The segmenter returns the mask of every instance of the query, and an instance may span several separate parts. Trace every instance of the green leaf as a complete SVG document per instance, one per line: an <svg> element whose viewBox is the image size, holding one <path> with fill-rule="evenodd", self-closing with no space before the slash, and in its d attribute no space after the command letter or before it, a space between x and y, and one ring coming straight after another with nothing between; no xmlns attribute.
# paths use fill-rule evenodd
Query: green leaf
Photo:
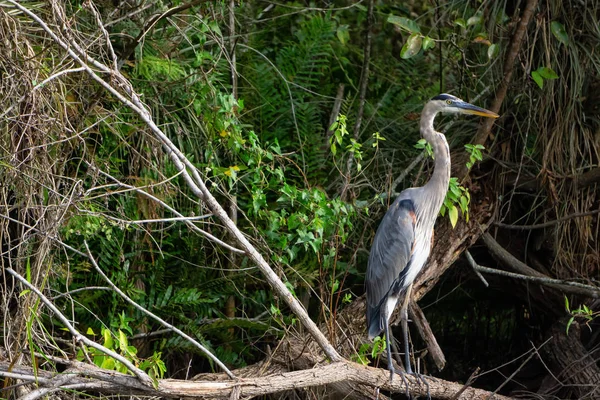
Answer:
<svg viewBox="0 0 600 400"><path fill-rule="evenodd" d="M468 210L468 200L465 195L460 197L460 203L461 209L464 213L465 212Z"/></svg>
<svg viewBox="0 0 600 400"><path fill-rule="evenodd" d="M498 45L496 44L491 44L488 48L487 55L490 60L494 58L498 55L500 49Z"/></svg>
<svg viewBox="0 0 600 400"><path fill-rule="evenodd" d="M115 368L115 360L111 357L104 357L104 358L100 366L100 368L110 370L114 370Z"/></svg>
<svg viewBox="0 0 600 400"><path fill-rule="evenodd" d="M557 21L553 21L551 24L551 30L554 36L562 43L567 47L570 41L569 37L565 29L564 25Z"/></svg>
<svg viewBox="0 0 600 400"><path fill-rule="evenodd" d="M118 340L119 338L119 349L124 350L126 350L128 346L128 340L126 334L122 331L120 330L118 331L119 335Z"/></svg>
<svg viewBox="0 0 600 400"><path fill-rule="evenodd" d="M448 213L451 224L453 228L455 227L458 219L458 211L456 207L454 205L448 209L449 213Z"/></svg>
<svg viewBox="0 0 600 400"><path fill-rule="evenodd" d="M542 78L547 79L558 79L558 76L555 71L548 67L540 67L536 70Z"/></svg>
<svg viewBox="0 0 600 400"><path fill-rule="evenodd" d="M462 28L466 28L467 26L467 25L466 21L462 18L459 18L454 21L455 24L462 27Z"/></svg>
<svg viewBox="0 0 600 400"><path fill-rule="evenodd" d="M350 37L349 32L349 26L347 25L340 25L337 29L336 34L339 41L344 45L348 42Z"/></svg>
<svg viewBox="0 0 600 400"><path fill-rule="evenodd" d="M567 336L569 332L569 329L571 325L574 321L574 318L576 317L571 317L568 322L566 328L566 332Z"/></svg>
<svg viewBox="0 0 600 400"><path fill-rule="evenodd" d="M533 79L540 88L541 90L543 87L543 79L537 71L532 71L531 75Z"/></svg>
<svg viewBox="0 0 600 400"><path fill-rule="evenodd" d="M419 33L420 29L419 25L414 21L410 19L403 17L399 17L391 14L388 18L388 22L398 26L402 29L406 30L412 33Z"/></svg>
<svg viewBox="0 0 600 400"><path fill-rule="evenodd" d="M565 305L566 311L570 313L570 309L568 297L566 295L565 298Z"/></svg>
<svg viewBox="0 0 600 400"><path fill-rule="evenodd" d="M402 59L407 59L412 57L419 53L420 49L421 49L422 39L420 35L416 33L411 34L402 48L400 55Z"/></svg>
<svg viewBox="0 0 600 400"><path fill-rule="evenodd" d="M422 45L422 49L425 51L431 48L435 47L435 43L433 39L428 36L427 36L423 38Z"/></svg>
<svg viewBox="0 0 600 400"><path fill-rule="evenodd" d="M102 333L104 341L103 344L106 348L111 349L111 350L114 349L114 343L112 335L109 329L103 329Z"/></svg>

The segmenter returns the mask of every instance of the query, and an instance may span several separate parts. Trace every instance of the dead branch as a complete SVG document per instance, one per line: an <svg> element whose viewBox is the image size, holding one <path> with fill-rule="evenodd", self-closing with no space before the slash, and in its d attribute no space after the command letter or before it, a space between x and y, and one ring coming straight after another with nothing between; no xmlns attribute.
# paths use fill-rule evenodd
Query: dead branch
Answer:
<svg viewBox="0 0 600 400"><path fill-rule="evenodd" d="M429 354L432 358L438 370L442 370L446 364L446 359L444 354L438 343L436 338L422 310L416 302L411 301L409 305L409 310L410 318L414 323L427 346Z"/></svg>
<svg viewBox="0 0 600 400"><path fill-rule="evenodd" d="M579 213L575 213L555 220L543 223L530 225L520 225L506 224L498 222L495 222L494 225L502 228L518 230L529 230L540 229L553 226L565 221L576 218L591 216L598 214L600 214L600 209Z"/></svg>
<svg viewBox="0 0 600 400"><path fill-rule="evenodd" d="M479 266L477 269L483 272L493 273L507 276L519 279L532 280L559 290L570 293L596 298L600 297L600 289L592 286L574 282L563 281L551 278L527 265L519 260L501 246L489 233L485 233L482 237L482 239L492 254L508 267L520 273L518 274L512 274L507 272Z"/></svg>
<svg viewBox="0 0 600 400"><path fill-rule="evenodd" d="M265 395L284 391L345 382L362 385L367 385L374 388L371 398L375 398L378 391L405 393L404 383L399 378L390 383L388 371L349 362L337 362L331 364L301 371L285 372L267 376L240 379L236 381L190 381L170 379L159 380L156 388L141 386L133 376L103 370L87 365L82 369L71 363L68 375L68 384L60 384L65 378L65 374L55 374L48 371L37 370L41 379L37 381L40 387L67 388L82 387L86 390L95 390L106 393L136 394L174 398L227 399L234 393L243 398ZM493 393L484 390L471 388L465 388L460 384L436 379L429 381L431 397L441 399L451 399L455 394L464 389L461 399L488 399ZM426 389L414 377L407 377L410 392L416 396L426 396ZM20 379L35 381L34 370L20 366L18 371ZM5 362L0 362L0 376L9 376L11 365ZM506 396L494 395L495 400L509 400Z"/></svg>

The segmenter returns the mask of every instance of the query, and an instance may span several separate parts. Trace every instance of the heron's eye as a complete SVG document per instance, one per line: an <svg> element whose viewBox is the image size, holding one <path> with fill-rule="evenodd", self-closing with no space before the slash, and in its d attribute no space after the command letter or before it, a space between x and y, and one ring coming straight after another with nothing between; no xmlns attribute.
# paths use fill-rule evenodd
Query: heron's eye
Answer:
<svg viewBox="0 0 600 400"><path fill-rule="evenodd" d="M453 104L452 103L452 101L450 100L446 100L446 103L449 105Z"/></svg>

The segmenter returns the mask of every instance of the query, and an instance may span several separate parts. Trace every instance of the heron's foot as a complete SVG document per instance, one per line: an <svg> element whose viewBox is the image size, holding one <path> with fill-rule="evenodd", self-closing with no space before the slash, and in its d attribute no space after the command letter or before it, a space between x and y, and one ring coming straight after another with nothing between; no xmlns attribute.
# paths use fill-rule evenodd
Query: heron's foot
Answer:
<svg viewBox="0 0 600 400"><path fill-rule="evenodd" d="M409 386L408 381L406 378L406 372L400 369L396 369L390 365L389 369L390 373L390 383L392 383L395 374L398 374L403 382L406 389L405 394L407 398L412 398L409 391Z"/></svg>
<svg viewBox="0 0 600 400"><path fill-rule="evenodd" d="M426 395L428 400L431 400L430 387L429 382L428 384L427 379L435 380L433 379L435 378L426 375L415 372L411 371L406 373L408 374L416 378L416 379L420 386L422 383L426 388Z"/></svg>

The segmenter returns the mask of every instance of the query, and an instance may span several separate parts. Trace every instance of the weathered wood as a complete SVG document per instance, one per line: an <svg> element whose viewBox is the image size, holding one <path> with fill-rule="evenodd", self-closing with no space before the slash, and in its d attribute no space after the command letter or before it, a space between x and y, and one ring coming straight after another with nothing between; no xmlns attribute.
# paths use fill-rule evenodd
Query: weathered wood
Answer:
<svg viewBox="0 0 600 400"><path fill-rule="evenodd" d="M174 398L223 399L228 398L243 398L270 394L293 389L298 389L344 382L372 387L371 395L363 398L377 398L378 390L403 393L406 389L401 379L395 379L390 383L388 371L349 362L337 362L305 370L286 372L268 376L219 381L190 381L170 379L159 380L156 388L141 386L134 376L115 373L105 374L103 380L89 377L90 371L96 367L87 366L84 370L78 371L73 365L69 370L70 378L64 388L83 388L107 393L136 394ZM429 381L431 397L439 399L450 399L461 390L464 390L461 396L463 400L487 399L492 394L488 391L471 388L464 389L463 385L436 379ZM52 387L54 383L64 379L64 374L53 374L49 372L39 371L39 375L45 379L38 380L38 385ZM407 376L410 392L416 396L426 396L426 388L413 377ZM36 379L32 369L20 367L19 371L23 376L28 375L33 383ZM0 376L11 369L10 363L0 362ZM494 395L495 400L509 400L504 396ZM107 372L100 369L94 376L101 376ZM126 383L131 381L131 387Z"/></svg>

